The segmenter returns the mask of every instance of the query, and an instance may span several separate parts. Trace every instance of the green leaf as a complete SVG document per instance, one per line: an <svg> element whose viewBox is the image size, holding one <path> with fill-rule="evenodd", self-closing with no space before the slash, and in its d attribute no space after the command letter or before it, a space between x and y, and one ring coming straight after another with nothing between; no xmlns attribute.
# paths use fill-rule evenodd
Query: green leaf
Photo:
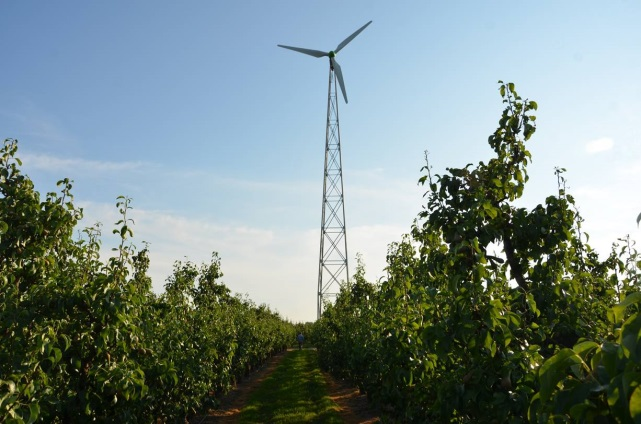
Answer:
<svg viewBox="0 0 641 424"><path fill-rule="evenodd" d="M56 363L60 361L62 357L62 353L60 349L58 348L53 348L54 357L55 359L55 363Z"/></svg>
<svg viewBox="0 0 641 424"><path fill-rule="evenodd" d="M69 336L63 334L63 335L59 336L64 340L65 344L65 348L64 349L65 351L69 349L71 345L71 340Z"/></svg>
<svg viewBox="0 0 641 424"><path fill-rule="evenodd" d="M637 216L636 223L637 221L637 225L638 227L641 220L641 213Z"/></svg>
<svg viewBox="0 0 641 424"><path fill-rule="evenodd" d="M38 418L40 413L40 408L38 404L36 403L31 403L30 405L29 403L29 408L30 414L28 422L30 424L34 423Z"/></svg>
<svg viewBox="0 0 641 424"><path fill-rule="evenodd" d="M538 104L534 101L529 101L529 105L531 109L536 110L538 109Z"/></svg>
<svg viewBox="0 0 641 424"><path fill-rule="evenodd" d="M573 351L578 355L585 361L586 358L588 354L598 348L599 346L596 342L590 341L587 341L577 344L573 347Z"/></svg>
<svg viewBox="0 0 641 424"><path fill-rule="evenodd" d="M622 356L620 352L621 349L619 345L609 342L604 342L601 346L600 350L596 352L592 360L592 368L595 369L600 366L607 375L608 379L612 378L617 373L618 363L618 358Z"/></svg>
<svg viewBox="0 0 641 424"><path fill-rule="evenodd" d="M608 318L615 323L622 321L624 319L624 315L625 309L629 306L637 303L641 303L641 292L636 292L629 295L620 303L616 305L611 308L613 315L608 314Z"/></svg>
<svg viewBox="0 0 641 424"><path fill-rule="evenodd" d="M528 306L532 313L534 313L537 317L540 316L540 312L537 307L536 302L534 299L533 295L531 293L527 293L526 298L526 299Z"/></svg>
<svg viewBox="0 0 641 424"><path fill-rule="evenodd" d="M539 409L541 405L540 393L536 393L532 398L528 410L528 417L529 421L533 423L536 422L541 422L541 421L537 421L537 417L540 420L540 416Z"/></svg>
<svg viewBox="0 0 641 424"><path fill-rule="evenodd" d="M485 335L484 342L483 344L486 349L491 350L491 346L493 341L490 332L487 330L485 330Z"/></svg>
<svg viewBox="0 0 641 424"><path fill-rule="evenodd" d="M495 218L498 214L498 210L488 201L487 201L482 204L482 206L484 210L490 218Z"/></svg>
<svg viewBox="0 0 641 424"><path fill-rule="evenodd" d="M641 386L637 386L634 390L630 398L629 403L630 414L635 423L641 424Z"/></svg>
<svg viewBox="0 0 641 424"><path fill-rule="evenodd" d="M549 399L559 383L567 375L566 370L573 365L582 363L581 358L572 350L568 348L564 348L544 362L539 370L540 392L541 399L545 402Z"/></svg>
<svg viewBox="0 0 641 424"><path fill-rule="evenodd" d="M625 353L627 353L630 358L637 362L641 359L641 344L639 341L641 334L641 315L637 314L634 314L626 321L621 330L621 344Z"/></svg>
<svg viewBox="0 0 641 424"><path fill-rule="evenodd" d="M622 380L623 374L618 374L612 378L608 388L608 394L607 398L608 404L614 416L622 416L627 415L627 411L629 411L629 405L624 393Z"/></svg>
<svg viewBox="0 0 641 424"><path fill-rule="evenodd" d="M514 177L519 183L523 183L523 175L521 171L518 170L514 172Z"/></svg>

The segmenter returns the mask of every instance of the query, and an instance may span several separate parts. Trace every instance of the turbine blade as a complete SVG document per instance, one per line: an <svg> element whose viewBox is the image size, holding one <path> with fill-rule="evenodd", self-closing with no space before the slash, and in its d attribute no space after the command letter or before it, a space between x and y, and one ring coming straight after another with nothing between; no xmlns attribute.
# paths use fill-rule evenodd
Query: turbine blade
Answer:
<svg viewBox="0 0 641 424"><path fill-rule="evenodd" d="M335 50L335 53L337 53L356 37L359 34L369 25L373 22L371 21L367 23L351 35L344 40L344 41L339 44Z"/></svg>
<svg viewBox="0 0 641 424"><path fill-rule="evenodd" d="M319 58L322 57L327 56L330 54L329 53L316 50L307 49L301 48L282 45L276 45L279 47L295 51L309 55Z"/></svg>
<svg viewBox="0 0 641 424"><path fill-rule="evenodd" d="M340 86L345 102L345 103L349 103L346 95L346 91L343 78L342 72L340 66L334 58L330 58L331 64L332 62L332 67L334 70Z"/></svg>

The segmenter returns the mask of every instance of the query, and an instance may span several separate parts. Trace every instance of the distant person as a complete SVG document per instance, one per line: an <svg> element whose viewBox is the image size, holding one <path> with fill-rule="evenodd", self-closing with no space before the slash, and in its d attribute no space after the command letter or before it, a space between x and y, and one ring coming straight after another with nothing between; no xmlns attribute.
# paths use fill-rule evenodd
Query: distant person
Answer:
<svg viewBox="0 0 641 424"><path fill-rule="evenodd" d="M298 344L299 346L299 350L302 350L302 346L304 341L304 337L302 333L299 333L297 337Z"/></svg>

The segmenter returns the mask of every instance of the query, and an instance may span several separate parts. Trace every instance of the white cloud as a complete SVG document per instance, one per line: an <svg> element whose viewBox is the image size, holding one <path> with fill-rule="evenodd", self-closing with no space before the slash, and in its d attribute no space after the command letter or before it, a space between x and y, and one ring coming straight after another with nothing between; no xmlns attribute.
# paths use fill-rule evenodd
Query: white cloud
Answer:
<svg viewBox="0 0 641 424"><path fill-rule="evenodd" d="M125 161L119 162L94 160L75 157L66 158L50 155L21 152L19 156L26 170L66 173L70 170L87 174L114 173L144 173L151 176L156 172L161 172L164 178L171 176L172 180L189 180L191 184L195 178L201 179L207 182L207 184L253 192L257 191L275 193L306 193L318 188L317 184L307 181L267 181L231 178L214 174L208 170L196 169L180 169L168 170L155 163L144 161Z"/></svg>
<svg viewBox="0 0 641 424"><path fill-rule="evenodd" d="M589 154L593 154L613 149L614 142L613 139L606 137L602 137L588 142L585 147L586 152Z"/></svg>
<svg viewBox="0 0 641 424"><path fill-rule="evenodd" d="M609 189L603 186L580 186L575 189L570 190L570 194L587 202L602 202L608 204L607 202L603 202L605 199L611 196L612 190L611 188ZM578 204L579 208L583 204Z"/></svg>
<svg viewBox="0 0 641 424"><path fill-rule="evenodd" d="M222 280L234 293L247 294L251 300L258 304L265 303L285 317L295 321L313 321L316 317L316 298L320 232L318 228L297 229L268 229L243 225L233 225L201 218L194 218L171 212L135 208L130 211L130 217L135 221L133 243L139 248L143 248L143 240L150 243L150 274L155 292L162 293L167 278L172 272L174 262L188 260L196 264L209 262L213 251L220 253L223 276ZM362 254L367 273L366 278L373 283L385 274L387 247L391 242L400 240L402 234L409 232L410 226L378 225L350 227L347 232L350 275L356 270L356 253ZM111 233L115 221L119 219L116 208L111 204L84 202L80 205L85 211L84 226L99 221L105 223L103 230L103 260L112 255L111 248L117 246L119 241Z"/></svg>
<svg viewBox="0 0 641 424"><path fill-rule="evenodd" d="M240 179L224 177L216 177L214 183L224 186L236 188L249 191L263 191L289 193L304 193L318 189L318 184L308 181L303 180L299 181L267 181Z"/></svg>
<svg viewBox="0 0 641 424"><path fill-rule="evenodd" d="M66 144L75 142L74 137L65 129L63 124L56 116L42 110L31 100L22 98L14 107L21 112L12 110L0 109L0 118L6 118L6 124L14 137L18 138L24 136L33 139L39 139L43 141Z"/></svg>
<svg viewBox="0 0 641 424"><path fill-rule="evenodd" d="M411 229L409 224L405 227L396 225L367 225L351 228L347 230L349 258L354 258L357 253L361 254L366 270L366 278L371 282L375 282L380 278L386 276L385 269L387 265L386 261L389 243L401 241L403 234L409 233ZM356 262L354 259L350 264L350 274L354 273L356 266Z"/></svg>
<svg viewBox="0 0 641 424"><path fill-rule="evenodd" d="M188 217L171 212L147 210L136 208L131 211L131 217L135 222L133 243L139 248L143 248L143 240L149 243L150 266L149 274L152 279L154 291L163 292L167 277L172 273L174 262L188 260L196 264L209 262L214 251L220 254L223 274L222 281L235 293L248 294L250 299L258 304L265 303L282 315L296 321L314 320L316 312L316 293L318 250L318 231L306 230L286 230L280 231L243 225L230 225L205 219ZM118 241L111 233L112 225L118 218L116 208L107 204L86 202L80 205L85 211L84 226L99 221L108 223L103 229L103 260L112 255L111 248L117 245Z"/></svg>
<svg viewBox="0 0 641 424"><path fill-rule="evenodd" d="M617 169L617 173L623 177L634 176L641 174L641 161L636 161L631 163L620 165Z"/></svg>
<svg viewBox="0 0 641 424"><path fill-rule="evenodd" d="M22 153L20 157L25 167L36 170L56 172L65 172L71 169L83 171L98 172L133 171L138 171L153 166L148 163L140 161L132 162L119 162L99 161L76 158L62 158L54 156L38 154Z"/></svg>
<svg viewBox="0 0 641 424"><path fill-rule="evenodd" d="M585 220L582 226L584 232L590 235L589 243L603 258L609 253L612 243L629 234L634 239L638 238L638 231L635 219L641 209L641 205L628 195L628 187L615 181L609 181L603 185L581 186L571 192L576 197L576 203L581 215Z"/></svg>

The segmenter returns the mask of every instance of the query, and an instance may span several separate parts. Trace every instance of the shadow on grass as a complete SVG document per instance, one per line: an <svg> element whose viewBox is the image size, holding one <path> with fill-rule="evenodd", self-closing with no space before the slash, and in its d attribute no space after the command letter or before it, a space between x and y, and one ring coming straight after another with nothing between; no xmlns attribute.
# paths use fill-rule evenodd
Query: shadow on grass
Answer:
<svg viewBox="0 0 641 424"><path fill-rule="evenodd" d="M278 368L252 393L247 405L242 410L240 416L240 423L343 423L338 413L338 407L328 396L324 379L318 367L317 354L316 350L297 350L289 352Z"/></svg>

